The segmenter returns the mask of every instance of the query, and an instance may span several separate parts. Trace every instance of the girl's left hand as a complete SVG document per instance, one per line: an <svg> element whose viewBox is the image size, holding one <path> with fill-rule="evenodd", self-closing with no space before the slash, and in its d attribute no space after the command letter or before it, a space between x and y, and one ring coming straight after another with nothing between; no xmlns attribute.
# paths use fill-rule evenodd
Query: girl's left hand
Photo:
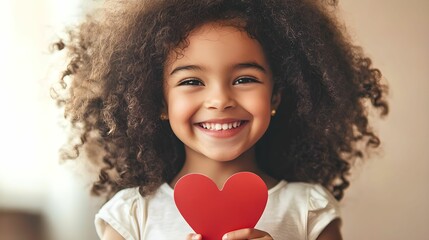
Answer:
<svg viewBox="0 0 429 240"><path fill-rule="evenodd" d="M222 238L222 240L240 240L244 239L261 240L273 240L273 238L266 232L256 229L250 228L246 228L248 229L242 229L230 232L225 234Z"/></svg>

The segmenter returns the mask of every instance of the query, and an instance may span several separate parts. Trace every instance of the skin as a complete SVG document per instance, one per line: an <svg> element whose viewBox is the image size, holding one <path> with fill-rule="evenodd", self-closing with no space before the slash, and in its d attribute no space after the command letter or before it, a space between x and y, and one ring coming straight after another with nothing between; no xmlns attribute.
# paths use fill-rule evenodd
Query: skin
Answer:
<svg viewBox="0 0 429 240"><path fill-rule="evenodd" d="M164 71L166 112L174 133L185 145L186 158L184 166L171 183L172 187L180 177L188 173L201 173L207 175L220 187L229 176L240 171L251 171L261 175L270 187L277 183L258 169L255 160L254 144L262 137L268 127L271 117L271 110L276 108L280 101L280 97L273 94L272 74L261 46L257 41L248 37L246 33L231 27L224 27L214 24L206 24L192 32L188 38L189 46L182 50L179 57L173 52L168 60ZM245 122L235 131L213 131L202 128L200 124L225 124L235 122Z"/></svg>
<svg viewBox="0 0 429 240"><path fill-rule="evenodd" d="M254 145L260 139L267 129L271 118L271 110L276 108L280 102L281 97L273 91L272 73L260 44L245 33L235 28L212 23L208 23L194 30L188 37L189 46L180 50L180 56L174 50L169 57L164 72L164 80L165 110L174 133L184 144L186 156L184 166L170 184L173 187L179 178L188 173L200 173L208 175L220 188L229 176L240 171L249 171L258 174L265 182L270 189L278 182L264 173L256 166ZM224 234L223 240L244 239L255 239L266 240L273 239L268 232L257 229L241 229ZM319 236L317 240L341 240L340 227L340 220L333 220ZM107 226L102 240L113 240L124 239L111 226ZM192 240L202 240L201 234L189 234L185 239ZM226 124L224 129L220 131L215 130L217 124ZM234 124L242 124L232 129L228 129Z"/></svg>
<svg viewBox="0 0 429 240"><path fill-rule="evenodd" d="M103 236L101 240L124 240L124 238L114 229L109 225L106 225L106 227L104 231Z"/></svg>

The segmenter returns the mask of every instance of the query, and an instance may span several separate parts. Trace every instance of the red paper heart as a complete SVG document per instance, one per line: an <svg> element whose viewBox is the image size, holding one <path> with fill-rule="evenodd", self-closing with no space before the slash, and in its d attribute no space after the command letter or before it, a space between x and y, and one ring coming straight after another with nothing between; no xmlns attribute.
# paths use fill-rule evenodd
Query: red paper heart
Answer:
<svg viewBox="0 0 429 240"><path fill-rule="evenodd" d="M187 222L195 232L201 234L204 240L220 240L225 233L235 230L246 228L253 228L259 220L265 208L268 197L268 190L263 180L258 176L249 172L241 172L231 176L225 183L222 190L219 190L214 182L206 176L199 174L189 174L182 177L176 184L174 190L174 200L179 211Z"/></svg>

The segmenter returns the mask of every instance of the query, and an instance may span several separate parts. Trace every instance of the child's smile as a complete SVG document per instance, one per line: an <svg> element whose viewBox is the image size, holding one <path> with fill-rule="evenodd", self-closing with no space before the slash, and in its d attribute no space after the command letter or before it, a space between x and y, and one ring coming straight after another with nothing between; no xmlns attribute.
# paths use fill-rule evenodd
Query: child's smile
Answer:
<svg viewBox="0 0 429 240"><path fill-rule="evenodd" d="M201 130L205 132L205 133L214 137L224 138L228 138L233 136L239 132L245 126L248 121L244 120L224 119L221 120L211 120L203 122L198 123L197 125L203 129Z"/></svg>
<svg viewBox="0 0 429 240"><path fill-rule="evenodd" d="M270 122L270 113L273 107L272 100L273 83L270 69L261 46L258 42L236 28L212 23L203 25L192 32L188 38L189 44L184 50L179 49L179 56L174 51L170 56L164 69L165 97L169 121L176 136L184 143L187 161L191 158L221 161L228 161L236 159L252 148L265 132Z"/></svg>

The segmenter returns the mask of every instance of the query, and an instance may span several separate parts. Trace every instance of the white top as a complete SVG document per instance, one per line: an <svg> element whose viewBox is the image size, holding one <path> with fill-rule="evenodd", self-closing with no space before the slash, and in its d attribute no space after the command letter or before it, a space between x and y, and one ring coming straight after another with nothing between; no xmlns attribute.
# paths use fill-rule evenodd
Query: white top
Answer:
<svg viewBox="0 0 429 240"><path fill-rule="evenodd" d="M174 202L173 195L173 189L165 182L152 196L142 197L139 193L138 188L129 188L120 191L102 207L95 217L95 223L97 234L102 237L107 223L127 240L158 240L185 239L188 234L194 232L180 214ZM289 183L282 181L268 191L268 200L266 208L255 228L268 232L275 240L289 239L314 240L331 221L340 216L339 204L335 199L326 189L319 185L304 183Z"/></svg>

